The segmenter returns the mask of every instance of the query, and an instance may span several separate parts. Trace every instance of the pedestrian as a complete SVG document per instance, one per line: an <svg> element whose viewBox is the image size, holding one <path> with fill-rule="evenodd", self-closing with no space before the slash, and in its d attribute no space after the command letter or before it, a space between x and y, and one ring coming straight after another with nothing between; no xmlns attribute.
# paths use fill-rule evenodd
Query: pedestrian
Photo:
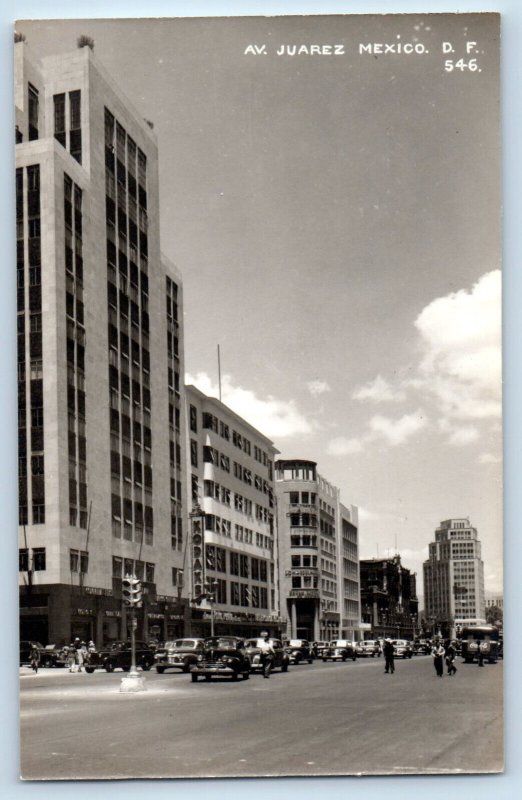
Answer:
<svg viewBox="0 0 522 800"><path fill-rule="evenodd" d="M386 674L390 673L393 674L395 670L394 663L394 648L392 640L390 638L386 638L383 648L383 652L385 659L385 672Z"/></svg>
<svg viewBox="0 0 522 800"><path fill-rule="evenodd" d="M85 642L83 642L76 636L74 644L76 651L76 661L78 668L77 672L81 672L84 661L84 649L86 652L86 647Z"/></svg>
<svg viewBox="0 0 522 800"><path fill-rule="evenodd" d="M37 673L39 668L40 660L40 654L37 647L34 643L31 645L30 656L30 665L34 672Z"/></svg>
<svg viewBox="0 0 522 800"><path fill-rule="evenodd" d="M445 659L447 667L447 675L451 676L457 673L457 669L455 665L455 661L457 653L456 648L456 643L451 640L446 648L445 655Z"/></svg>
<svg viewBox="0 0 522 800"><path fill-rule="evenodd" d="M258 646L261 652L261 657L263 668L263 674L264 678L269 678L273 663L275 652L269 638L268 632L264 631L260 633L262 641L258 642Z"/></svg>
<svg viewBox="0 0 522 800"><path fill-rule="evenodd" d="M69 669L71 673L76 671L77 659L75 643L73 640L67 648L67 662Z"/></svg>
<svg viewBox="0 0 522 800"><path fill-rule="evenodd" d="M481 647L481 641L477 637L476 642L477 646L478 664L479 668L484 666L483 661L484 656Z"/></svg>
<svg viewBox="0 0 522 800"><path fill-rule="evenodd" d="M434 660L434 666L436 671L436 675L443 678L443 661L445 654L445 649L440 641L436 641L434 646L432 649L431 654Z"/></svg>

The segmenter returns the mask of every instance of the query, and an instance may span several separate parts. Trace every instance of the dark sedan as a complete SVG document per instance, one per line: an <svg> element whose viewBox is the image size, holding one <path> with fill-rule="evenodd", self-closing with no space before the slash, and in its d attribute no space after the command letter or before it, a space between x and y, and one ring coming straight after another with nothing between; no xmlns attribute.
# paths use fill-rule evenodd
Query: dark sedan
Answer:
<svg viewBox="0 0 522 800"><path fill-rule="evenodd" d="M155 653L156 670L160 675L168 669L178 669L185 673L189 672L192 666L196 665L198 656L203 652L204 640L196 638L180 639L165 642L164 646L158 648Z"/></svg>
<svg viewBox="0 0 522 800"><path fill-rule="evenodd" d="M119 641L113 643L107 648L89 654L89 659L85 666L85 671L92 674L97 667L104 668L107 672L111 672L120 667L123 671L129 672L131 665L131 641ZM138 641L136 644L136 667L140 668L144 671L148 671L154 663L154 652L146 643Z"/></svg>
<svg viewBox="0 0 522 800"><path fill-rule="evenodd" d="M198 657L197 663L191 669L191 682L196 682L201 675L209 682L213 676L229 677L235 682L241 674L244 681L250 677L250 660L246 654L243 639L231 636L213 637L205 639L203 651Z"/></svg>

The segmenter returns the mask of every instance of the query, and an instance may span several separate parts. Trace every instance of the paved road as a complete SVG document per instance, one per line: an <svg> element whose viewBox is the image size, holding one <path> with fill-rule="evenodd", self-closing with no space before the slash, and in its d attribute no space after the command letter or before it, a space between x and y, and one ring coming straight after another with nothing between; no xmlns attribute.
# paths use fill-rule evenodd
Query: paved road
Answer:
<svg viewBox="0 0 522 800"><path fill-rule="evenodd" d="M275 672L268 681L254 674L249 681L233 683L224 679L192 684L188 675L146 673L147 691L138 695L119 694L121 673L71 674L61 670L42 670L35 676L26 668L21 669L21 708L22 774L26 778L187 777L217 776L362 774L466 772L498 771L502 765L502 664L484 666L460 664L456 677L436 678L430 656L398 662L395 675L384 675L382 658L337 664L317 662L292 668L285 674Z"/></svg>

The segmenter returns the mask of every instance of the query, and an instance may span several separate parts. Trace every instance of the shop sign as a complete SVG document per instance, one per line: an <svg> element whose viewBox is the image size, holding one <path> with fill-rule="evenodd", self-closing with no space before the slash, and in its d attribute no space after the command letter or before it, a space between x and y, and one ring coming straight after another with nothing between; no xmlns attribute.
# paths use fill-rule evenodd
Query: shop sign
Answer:
<svg viewBox="0 0 522 800"><path fill-rule="evenodd" d="M148 613L148 615L147 615L149 619L161 619L161 621L164 617L164 615L163 614L155 613Z"/></svg>
<svg viewBox="0 0 522 800"><path fill-rule="evenodd" d="M168 617L169 620L182 620L184 619L183 615L179 614L169 614Z"/></svg>
<svg viewBox="0 0 522 800"><path fill-rule="evenodd" d="M121 611L116 610L114 611L110 610L106 610L105 612L105 616L113 618L113 617L117 618L121 618Z"/></svg>
<svg viewBox="0 0 522 800"><path fill-rule="evenodd" d="M113 597L113 590L109 589L94 587L83 587L85 594L92 595L109 597Z"/></svg>
<svg viewBox="0 0 522 800"><path fill-rule="evenodd" d="M168 603L176 603L178 602L177 598L173 597L174 596L161 595L157 594L159 595L156 595L156 600L157 602Z"/></svg>
<svg viewBox="0 0 522 800"><path fill-rule="evenodd" d="M296 599L300 599L319 598L319 591L314 589L308 590L291 590L289 594L290 597Z"/></svg>
<svg viewBox="0 0 522 800"><path fill-rule="evenodd" d="M292 569L285 570L285 577L298 576L314 576L318 574L317 568L296 568Z"/></svg>
<svg viewBox="0 0 522 800"><path fill-rule="evenodd" d="M94 609L82 608L77 608L76 610L75 608L75 613L79 616L90 616L96 613L92 610Z"/></svg>

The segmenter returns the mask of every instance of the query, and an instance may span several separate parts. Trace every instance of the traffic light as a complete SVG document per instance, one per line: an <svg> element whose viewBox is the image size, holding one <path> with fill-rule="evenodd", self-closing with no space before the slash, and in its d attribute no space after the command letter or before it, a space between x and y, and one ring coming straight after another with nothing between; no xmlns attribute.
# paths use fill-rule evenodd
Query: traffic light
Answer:
<svg viewBox="0 0 522 800"><path fill-rule="evenodd" d="M143 595L143 589L141 581L133 576L126 576L122 582L122 594L126 606L133 607L137 607L141 606Z"/></svg>

